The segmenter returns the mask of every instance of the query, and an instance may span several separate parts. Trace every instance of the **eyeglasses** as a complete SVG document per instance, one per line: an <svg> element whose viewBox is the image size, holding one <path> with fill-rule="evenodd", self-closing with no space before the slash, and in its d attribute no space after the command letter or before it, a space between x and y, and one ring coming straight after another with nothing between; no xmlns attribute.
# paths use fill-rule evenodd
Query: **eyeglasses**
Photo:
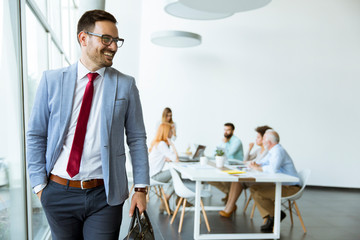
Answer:
<svg viewBox="0 0 360 240"><path fill-rule="evenodd" d="M124 39L120 38L113 38L112 36L108 35L103 35L90 32L84 32L87 34L99 37L101 38L102 44L107 45L105 46L109 46L113 43L111 42L115 42L116 43L118 48L119 48L123 45L124 41Z"/></svg>

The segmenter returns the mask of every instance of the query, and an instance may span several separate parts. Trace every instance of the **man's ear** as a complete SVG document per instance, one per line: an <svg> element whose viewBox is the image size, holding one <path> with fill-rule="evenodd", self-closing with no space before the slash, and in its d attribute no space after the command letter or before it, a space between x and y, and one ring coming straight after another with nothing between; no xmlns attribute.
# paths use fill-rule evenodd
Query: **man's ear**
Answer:
<svg viewBox="0 0 360 240"><path fill-rule="evenodd" d="M82 33L81 31L78 35L78 39L81 47L82 46L87 46L87 35L86 33L82 31Z"/></svg>

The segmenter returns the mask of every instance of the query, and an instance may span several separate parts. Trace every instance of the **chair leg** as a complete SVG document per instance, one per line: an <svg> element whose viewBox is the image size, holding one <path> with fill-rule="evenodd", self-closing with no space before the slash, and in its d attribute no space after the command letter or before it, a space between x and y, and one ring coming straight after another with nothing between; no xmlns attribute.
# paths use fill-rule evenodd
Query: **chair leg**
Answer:
<svg viewBox="0 0 360 240"><path fill-rule="evenodd" d="M200 198L200 203L202 210L202 211L204 218L205 222L208 232L210 232L210 228L207 216L204 208L203 202Z"/></svg>
<svg viewBox="0 0 360 240"><path fill-rule="evenodd" d="M150 191L151 187L149 187L148 192L146 194L146 202L149 202L150 198L149 194L150 196Z"/></svg>
<svg viewBox="0 0 360 240"><path fill-rule="evenodd" d="M159 198L161 196L161 192L159 193L156 186L154 186L155 192L155 193ZM160 186L159 187L160 189Z"/></svg>
<svg viewBox="0 0 360 240"><path fill-rule="evenodd" d="M256 207L255 202L254 202L251 213L250 218L251 219L253 219L254 214L255 210Z"/></svg>
<svg viewBox="0 0 360 240"><path fill-rule="evenodd" d="M293 203L295 207L296 211L302 226L304 233L308 232L307 231L302 218L300 212L296 203L296 201L293 201Z"/></svg>
<svg viewBox="0 0 360 240"><path fill-rule="evenodd" d="M292 209L292 205L290 200L288 200L289 210L290 215L291 225L293 225L293 220Z"/></svg>
<svg viewBox="0 0 360 240"><path fill-rule="evenodd" d="M134 185L133 183L129 191L129 195L130 195L134 187Z"/></svg>
<svg viewBox="0 0 360 240"><path fill-rule="evenodd" d="M252 198L252 196L250 195L248 200L247 201L245 206L243 210L243 212L246 212L248 206ZM245 191L246 193L246 190Z"/></svg>
<svg viewBox="0 0 360 240"><path fill-rule="evenodd" d="M181 204L183 200L182 196L181 198L180 198L174 213L173 212L173 216L170 222L170 224L172 224L177 214Z"/></svg>
<svg viewBox="0 0 360 240"><path fill-rule="evenodd" d="M181 233L183 222L185 212L186 204L187 200L185 199L184 198L183 207L180 220L179 224L178 233Z"/></svg>
<svg viewBox="0 0 360 240"><path fill-rule="evenodd" d="M168 203L166 197L166 195L165 194L162 186L158 187L160 188L160 192L162 196L165 206L167 212L170 217L171 214Z"/></svg>

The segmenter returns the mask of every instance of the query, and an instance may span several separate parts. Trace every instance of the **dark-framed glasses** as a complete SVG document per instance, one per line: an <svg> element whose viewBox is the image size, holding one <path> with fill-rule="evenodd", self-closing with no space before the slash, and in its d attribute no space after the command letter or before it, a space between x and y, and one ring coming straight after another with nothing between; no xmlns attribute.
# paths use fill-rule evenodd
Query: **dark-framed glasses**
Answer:
<svg viewBox="0 0 360 240"><path fill-rule="evenodd" d="M107 46L111 45L113 41L114 42L115 42L118 48L119 48L123 45L124 41L124 39L120 38L113 38L112 36L108 35L103 35L95 33L89 32L84 32L87 34L99 37L101 38L102 44L106 45Z"/></svg>

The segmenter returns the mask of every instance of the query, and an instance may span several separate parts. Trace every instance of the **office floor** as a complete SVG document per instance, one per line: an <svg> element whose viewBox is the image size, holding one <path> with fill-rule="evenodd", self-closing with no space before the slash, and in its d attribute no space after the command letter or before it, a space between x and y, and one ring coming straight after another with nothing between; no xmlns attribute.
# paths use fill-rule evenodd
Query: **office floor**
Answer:
<svg viewBox="0 0 360 240"><path fill-rule="evenodd" d="M294 225L291 227L290 218L288 212L286 217L281 224L281 240L288 240L356 240L360 240L360 190L308 187L305 191L301 199L297 201L301 213L308 233L304 234L299 220L294 214ZM245 204L245 198L243 193L237 202L238 208L236 215L228 219L222 217L215 211L207 212L212 233L228 233L233 232L242 233L260 232L260 227L262 224L262 220L257 210L252 221L250 217L251 208L253 203L251 202L245 214L243 208ZM177 216L173 224L170 226L170 216L159 213L158 208L160 202L156 196L152 194L148 207L148 211L155 233L156 240L166 240L173 239L186 240L193 239L193 225L194 214L191 210L185 213L183 227L181 235L177 232L180 215ZM121 232L119 240L125 237L130 220L128 213L129 205L127 201L124 206L124 214ZM220 200L224 195L214 188L211 188L212 197L204 200L205 205L209 204L220 205ZM201 229L201 233L207 232L204 222L202 220Z"/></svg>

